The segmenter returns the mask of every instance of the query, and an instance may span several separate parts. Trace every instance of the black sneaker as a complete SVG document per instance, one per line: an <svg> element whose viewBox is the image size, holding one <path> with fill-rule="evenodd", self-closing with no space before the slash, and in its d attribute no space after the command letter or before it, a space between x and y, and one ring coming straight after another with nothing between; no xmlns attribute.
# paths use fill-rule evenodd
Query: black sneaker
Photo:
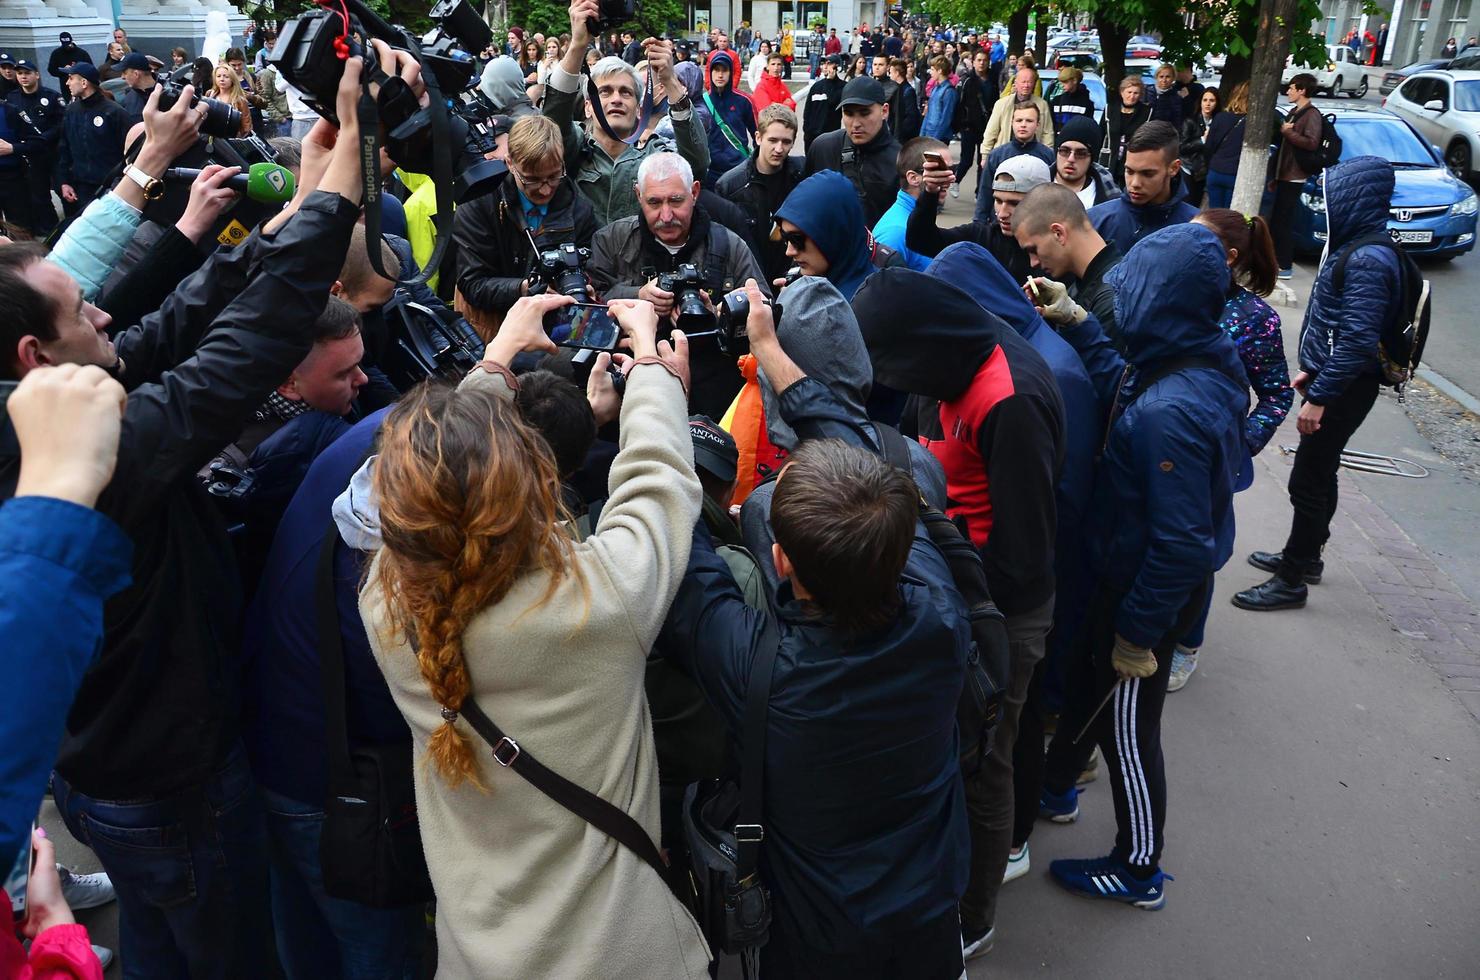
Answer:
<svg viewBox="0 0 1480 980"><path fill-rule="evenodd" d="M1253 566L1272 573L1277 572L1283 557L1281 552L1255 551L1248 556L1248 563ZM1320 584L1324 568L1324 561L1318 558L1310 562L1304 571L1303 580L1306 585Z"/></svg>
<svg viewBox="0 0 1480 980"><path fill-rule="evenodd" d="M1265 582L1236 594L1232 599L1232 603L1239 608L1256 611L1269 611L1305 607L1307 599L1307 586L1303 583L1290 584L1276 575Z"/></svg>
<svg viewBox="0 0 1480 980"><path fill-rule="evenodd" d="M963 960L968 960L987 953L993 948L995 937L995 927L989 927L983 930L971 930L962 926L962 944Z"/></svg>

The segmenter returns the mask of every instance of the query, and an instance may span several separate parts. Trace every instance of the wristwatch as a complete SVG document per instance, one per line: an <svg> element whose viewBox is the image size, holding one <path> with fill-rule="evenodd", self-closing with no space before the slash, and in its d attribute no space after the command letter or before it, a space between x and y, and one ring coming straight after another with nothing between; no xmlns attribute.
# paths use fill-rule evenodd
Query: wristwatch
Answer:
<svg viewBox="0 0 1480 980"><path fill-rule="evenodd" d="M130 164L124 168L124 175L135 183L142 189L145 199L149 201L155 201L161 199L165 192L165 183L158 178L149 175L134 165Z"/></svg>

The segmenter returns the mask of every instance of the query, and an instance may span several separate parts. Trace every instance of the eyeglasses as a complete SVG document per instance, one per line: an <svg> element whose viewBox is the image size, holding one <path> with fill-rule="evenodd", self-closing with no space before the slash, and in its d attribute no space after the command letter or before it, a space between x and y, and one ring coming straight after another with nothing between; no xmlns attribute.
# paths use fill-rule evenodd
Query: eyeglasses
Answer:
<svg viewBox="0 0 1480 980"><path fill-rule="evenodd" d="M790 232L780 231L778 226L779 236L779 241L793 248L799 253L804 251L808 248L810 241L809 237L803 232Z"/></svg>
<svg viewBox="0 0 1480 980"><path fill-rule="evenodd" d="M1059 147L1057 150L1057 156L1064 158L1071 158L1085 160L1090 158L1091 154L1087 149L1075 149L1067 147Z"/></svg>
<svg viewBox="0 0 1480 980"><path fill-rule="evenodd" d="M525 187L533 189L553 189L565 178L566 172L563 168L559 173L551 177L535 180L510 167L509 172L513 174L518 182Z"/></svg>

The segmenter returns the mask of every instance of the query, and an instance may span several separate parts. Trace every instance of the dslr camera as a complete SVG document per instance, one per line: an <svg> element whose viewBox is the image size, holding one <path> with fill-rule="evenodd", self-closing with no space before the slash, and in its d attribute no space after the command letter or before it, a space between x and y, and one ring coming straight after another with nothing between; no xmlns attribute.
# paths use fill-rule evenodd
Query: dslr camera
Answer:
<svg viewBox="0 0 1480 980"><path fill-rule="evenodd" d="M202 135L219 139L230 139L238 136L241 125L241 112L234 107L217 99L197 95L193 96L192 106L205 105L206 115L200 129ZM178 71L163 84L157 107L162 111L169 111L177 102L185 85L190 84L185 71Z"/></svg>
<svg viewBox="0 0 1480 980"><path fill-rule="evenodd" d="M588 300L587 288L588 280L583 265L590 256L590 249L578 248L574 243L563 243L555 248L537 252L530 282L530 294L535 295L544 290L568 296L581 303Z"/></svg>
<svg viewBox="0 0 1480 980"><path fill-rule="evenodd" d="M714 321L701 291L706 289L707 285L699 268L694 263L683 263L672 273L659 273L657 280L658 288L675 295L674 305L677 312L677 327L687 333L700 331L713 327Z"/></svg>
<svg viewBox="0 0 1480 980"><path fill-rule="evenodd" d="M588 19L587 24L588 30L593 36L599 34L605 27L615 27L628 23L636 18L637 10L637 0L600 0L598 7L600 15L595 19Z"/></svg>

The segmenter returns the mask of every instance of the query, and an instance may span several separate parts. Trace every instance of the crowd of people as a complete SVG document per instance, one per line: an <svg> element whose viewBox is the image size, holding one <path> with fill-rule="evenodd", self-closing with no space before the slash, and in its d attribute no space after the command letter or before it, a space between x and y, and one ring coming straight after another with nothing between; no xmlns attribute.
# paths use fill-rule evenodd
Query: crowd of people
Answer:
<svg viewBox="0 0 1480 980"><path fill-rule="evenodd" d="M1036 822L1074 823L1086 784L1109 786L1117 834L1047 868L1068 892L1154 911L1167 902L1162 704L1229 641L1205 636L1214 574L1233 556L1235 496L1300 394L1289 538L1247 559L1272 577L1232 600L1252 612L1304 606L1336 511L1339 455L1387 382L1378 342L1412 307L1406 261L1380 233L1394 185L1388 161L1358 156L1324 174L1331 258L1316 278L1291 379L1272 293L1289 258L1277 222L1229 210L1214 196L1230 110L1169 66L1100 130L1072 68L1051 103L992 37L828 30L799 113L784 38L744 93L745 53L767 44L745 25L687 55L667 39L593 34L599 0L573 0L558 36L512 30L476 76L481 133L455 152L497 176L441 215L436 182L414 141L392 141L375 174L362 174L361 59L346 59L332 122L273 102L285 80L245 66L266 30L200 67L178 50L175 70L242 107L242 123L295 178L292 201L252 219L220 162L199 169L178 218L158 219L165 170L202 144L195 83L163 110L157 67L126 47L109 54L129 97L109 102L90 60L68 61L53 175L5 197L7 222L40 238L55 179L71 220L51 243L1 243L0 626L7 637L0 854L30 862L19 934L0 936L5 975L100 977L102 957L70 910L117 899L124 976L408 978L432 965L444 977L711 976L726 953L750 976L955 978L996 943L1004 886L1028 873ZM104 868L92 877L61 869L36 815L48 790L66 829ZM427 105L417 61L375 38L379 69ZM4 119L36 109L36 66L21 62ZM975 165L975 217L949 228L938 219ZM986 671L1001 700L990 712L972 698ZM593 339L607 316L622 341Z"/></svg>

